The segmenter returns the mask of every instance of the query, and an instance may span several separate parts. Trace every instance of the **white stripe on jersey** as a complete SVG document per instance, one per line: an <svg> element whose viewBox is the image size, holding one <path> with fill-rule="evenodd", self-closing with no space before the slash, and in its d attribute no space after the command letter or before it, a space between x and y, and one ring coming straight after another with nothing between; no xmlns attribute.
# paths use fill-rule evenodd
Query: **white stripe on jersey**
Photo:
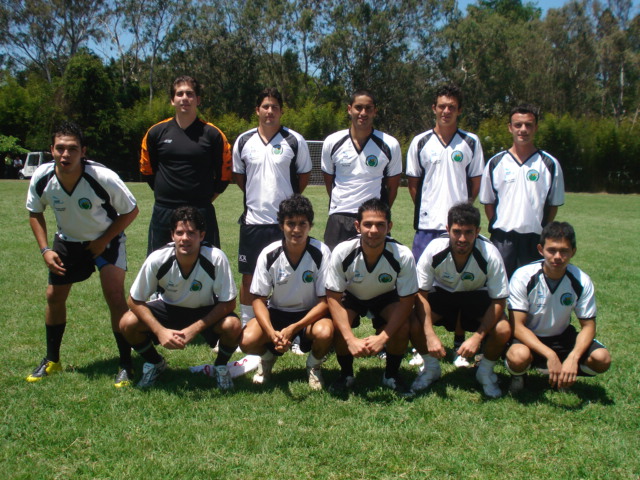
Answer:
<svg viewBox="0 0 640 480"><path fill-rule="evenodd" d="M382 197L382 182L383 178L402 174L402 163L400 145L395 138L378 130L374 130L361 151L356 150L348 129L333 133L326 138L323 144L321 165L324 173L335 176L331 196L329 214L338 213L355 213L361 204L370 199Z"/></svg>
<svg viewBox="0 0 640 480"><path fill-rule="evenodd" d="M325 284L326 273L330 260L331 252L325 244L313 238L309 238L306 249L298 264L294 267L290 263L283 249L284 240L275 242L263 249L258 258L250 290L252 294L268 298L268 306L283 311L297 312L311 309L318 304L318 297L326 297Z"/></svg>
<svg viewBox="0 0 640 480"><path fill-rule="evenodd" d="M26 207L32 213L43 213L47 205L51 205L55 215L58 228L57 234L62 240L74 242L91 241L101 236L119 215L130 213L136 206L136 200L117 174L99 163L83 159L83 173L72 192L66 191L55 174L55 162L44 163L34 172L29 185Z"/></svg>
<svg viewBox="0 0 640 480"><path fill-rule="evenodd" d="M509 295L507 276L501 255L495 246L486 237L478 236L473 249L462 271L457 271L450 247L450 240L448 236L435 239L428 245L419 259L417 267L419 288L424 291L434 291L434 287L439 287L449 292L460 292L480 290L486 290L491 299L506 299Z"/></svg>
<svg viewBox="0 0 640 480"><path fill-rule="evenodd" d="M444 145L436 133L432 129L415 137L411 142L407 155L406 176L420 178L415 204L414 229L419 230L446 230L448 210L455 204L468 201L469 195L467 184L468 178L481 176L484 168L484 155L477 135L458 129L448 145Z"/></svg>
<svg viewBox="0 0 640 480"><path fill-rule="evenodd" d="M175 243L170 243L165 246L151 253L144 262L130 290L131 297L138 301L147 301L153 293L159 292L159 298L167 304L189 308L198 308L232 300L238 295L227 257L220 249L206 245L201 245L199 257L187 279L183 275L175 256Z"/></svg>
<svg viewBox="0 0 640 480"><path fill-rule="evenodd" d="M410 249L398 243L391 238L387 238L383 254L378 261L372 271L368 271L360 243L360 236L338 244L332 252L330 265L327 274L326 289L337 292L347 291L360 300L365 301L396 289L400 297L408 296L416 293L418 289L415 262Z"/></svg>
<svg viewBox="0 0 640 480"><path fill-rule="evenodd" d="M538 150L521 165L508 151L501 152L490 159L485 168L482 179L479 199L482 204L497 204L496 215L491 227L505 231L515 231L519 233L541 233L544 210L545 206L561 206L564 202L564 186L563 173L558 161L546 152Z"/></svg>
<svg viewBox="0 0 640 480"><path fill-rule="evenodd" d="M553 291L549 288L542 269L542 259L520 268L513 274L510 283L509 310L527 312L526 327L539 337L544 337L560 335L569 326L571 319L571 312L574 311L578 319L595 319L597 312L594 286L589 276L572 264L568 265L567 272Z"/></svg>
<svg viewBox="0 0 640 480"><path fill-rule="evenodd" d="M307 144L304 138L296 132L285 127L281 128L268 143L264 143L256 127L242 134L236 141L233 148L233 172L246 175L245 196L245 211L242 217L243 224L255 225L278 224L277 213L280 202L299 190L296 174L308 173L313 168Z"/></svg>

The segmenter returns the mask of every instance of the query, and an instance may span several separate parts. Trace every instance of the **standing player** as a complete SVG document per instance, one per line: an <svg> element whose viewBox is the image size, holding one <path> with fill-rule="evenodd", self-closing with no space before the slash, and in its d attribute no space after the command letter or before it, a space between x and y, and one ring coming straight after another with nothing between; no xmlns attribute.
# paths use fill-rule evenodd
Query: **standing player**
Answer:
<svg viewBox="0 0 640 480"><path fill-rule="evenodd" d="M243 332L240 343L241 349L246 353L262 355L261 361L253 383L264 383L270 377L273 366L278 356L289 350L295 337L300 334L300 346L303 352L310 351L307 360L308 381L311 389L318 390L323 388L321 365L332 344L333 336L333 326L328 314L325 289L325 276L331 253L327 246L308 235L313 224L314 214L311 202L303 195L296 194L280 203L277 220L284 234L284 240L274 242L263 250L258 259L251 286L251 293L254 297L253 305L256 317L249 322Z"/></svg>
<svg viewBox="0 0 640 480"><path fill-rule="evenodd" d="M122 331L135 350L144 358L143 375L137 387L144 388L151 387L166 367L166 362L153 345L154 340L167 349L184 349L199 333L212 348L220 341L215 366L218 387L224 391L234 387L226 365L237 346L241 330L240 322L233 312L236 304L236 289L227 257L222 251L203 242L205 235L205 220L196 207L180 207L173 212L171 219L171 235L173 242L155 251L146 259L131 288L128 302L130 309L122 318L120 324ZM156 300L146 301L155 293L159 294Z"/></svg>
<svg viewBox="0 0 640 480"><path fill-rule="evenodd" d="M26 206L30 213L29 222L49 272L49 283L46 293L47 303L45 314L47 353L41 363L26 380L35 383L48 375L61 370L60 349L66 325L66 301L73 284L87 279L98 268L104 296L110 311L112 329L119 352L119 369L114 385L120 388L128 383L131 370L131 348L120 332L118 323L127 308L124 296L124 281L126 266L125 230L138 214L136 200L115 172L95 162L85 159L86 149L82 132L76 124L65 122L56 129L52 137L51 152L55 161L40 165L31 179ZM43 213L47 205L52 205L58 227L52 248L48 245L46 220Z"/></svg>
<svg viewBox="0 0 640 480"><path fill-rule="evenodd" d="M334 345L341 372L340 376L331 387L333 391L344 391L354 385L353 358L376 355L386 347L386 366L382 381L382 385L402 393L408 393L399 374L399 368L408 343L409 325L408 319L414 304L417 287L415 262L409 248L399 244L387 236L392 227L390 207L384 202L376 198L364 202L359 208L355 225L360 236L340 243L333 252L327 274L326 289L328 304L336 332ZM373 325L376 330L375 334L362 339L355 337L351 329L359 326L359 318L369 312L373 315Z"/></svg>
<svg viewBox="0 0 640 480"><path fill-rule="evenodd" d="M510 278L516 268L541 258L537 247L542 227L555 218L559 206L564 203L564 183L562 170L557 160L546 152L537 149L534 142L538 126L538 112L535 107L528 105L520 105L511 111L508 128L513 137L513 145L509 150L498 153L488 161L483 174L480 193L480 202L485 205L485 211L490 224L491 240L497 247L503 257L507 274Z"/></svg>
<svg viewBox="0 0 640 480"><path fill-rule="evenodd" d="M188 205L197 207L205 217L206 225L206 241L219 248L220 240L213 200L225 190L231 178L231 151L225 135L213 124L205 122L197 117L197 109L201 101L199 84L194 78L187 76L179 76L173 83L170 90L171 104L175 109L176 115L151 127L143 138L140 162L140 171L153 190L155 201L149 231L147 254L171 241L170 228L170 220L173 210L179 206Z"/></svg>
<svg viewBox="0 0 640 480"><path fill-rule="evenodd" d="M482 384L485 395L494 399L502 394L493 369L511 335L511 329L504 315L505 303L508 296L508 283L502 260L498 251L487 239L479 235L480 227L480 211L466 202L454 206L449 210L447 224L448 237L435 239L427 246L417 265L419 288L417 316L412 317L411 332L411 342L423 358L424 364L419 375L413 383L412 390L417 391L425 389L442 375L438 359L444 357L446 352L434 329L434 325L441 325L452 332L459 321L464 331L474 332L457 350L457 354L466 357L473 357L484 345L484 355L477 369L476 378Z"/></svg>
<svg viewBox="0 0 640 480"><path fill-rule="evenodd" d="M321 164L326 188L330 198L329 216L324 236L325 243L332 249L339 243L358 234L354 222L358 208L364 202L372 198L380 198L391 207L396 197L402 169L401 151L398 141L391 136L373 128L373 122L377 113L375 100L372 93L366 90L359 90L352 94L347 110L351 121L349 129L336 132L327 137L323 143Z"/></svg>
<svg viewBox="0 0 640 480"><path fill-rule="evenodd" d="M521 391L524 385L524 374L531 364L548 369L550 386L561 389L572 387L578 375L592 376L607 371L612 360L607 349L595 339L596 327L596 308L594 286L589 276L570 262L576 251L576 241L575 232L571 225L565 222L551 222L543 229L538 247L543 259L518 269L512 277L510 284L509 311L515 327L515 340L507 352L505 364L512 374L511 392ZM571 311L576 314L581 326L579 334L571 324Z"/></svg>
<svg viewBox="0 0 640 480"><path fill-rule="evenodd" d="M307 185L312 165L307 143L301 135L281 125L280 120L283 113L282 96L276 88L267 88L258 95L256 103L256 113L258 117L259 126L240 135L233 146L233 178L244 193L245 208L240 220L240 235L238 251L238 260L239 270L242 275L242 283L240 292L241 314L243 326L254 316L250 287L258 255L267 246L273 242L282 238L282 231L278 223L277 214L280 202L295 193L302 193Z"/></svg>

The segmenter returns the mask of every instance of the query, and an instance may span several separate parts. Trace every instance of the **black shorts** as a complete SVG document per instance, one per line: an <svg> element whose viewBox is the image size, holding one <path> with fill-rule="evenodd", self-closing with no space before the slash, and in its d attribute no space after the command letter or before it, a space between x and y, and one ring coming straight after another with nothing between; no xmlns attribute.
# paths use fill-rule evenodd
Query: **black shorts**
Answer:
<svg viewBox="0 0 640 480"><path fill-rule="evenodd" d="M238 269L240 274L247 275L253 275L258 257L264 248L274 242L283 238L283 234L279 225L248 225L240 224L240 230L238 252Z"/></svg>
<svg viewBox="0 0 640 480"><path fill-rule="evenodd" d="M354 223L357 218L357 214L353 213L334 213L328 217L324 235L324 243L332 250L341 242L356 236L358 234Z"/></svg>
<svg viewBox="0 0 640 480"><path fill-rule="evenodd" d="M345 292L342 301L344 308L356 312L356 316L351 326L353 328L357 328L360 324L360 317L363 317L370 313L372 317L372 324L376 332L386 326L387 320L381 316L381 313L388 305L399 302L400 299L395 289L391 291L380 295L371 299L365 300L360 300L349 292Z"/></svg>
<svg viewBox="0 0 640 480"><path fill-rule="evenodd" d="M103 253L95 259L87 247L90 242L71 242L62 240L56 235L54 238L53 249L58 255L63 263L66 273L62 276L49 273L48 281L50 285L65 285L80 282L89 278L95 270L96 266L100 269L106 265L114 265L126 271L127 266L126 259L126 236L122 233L110 241Z"/></svg>
<svg viewBox="0 0 640 480"><path fill-rule="evenodd" d="M309 311L289 312L271 308L268 308L271 323L275 331L279 331L301 320ZM297 333L300 339L300 350L306 353L310 351L312 347L312 341L306 334L307 327L305 327ZM282 356L282 353L276 351L273 343L270 342L265 346L274 354L278 356Z"/></svg>
<svg viewBox="0 0 640 480"><path fill-rule="evenodd" d="M165 207L156 203L153 207L152 217L149 226L147 256L153 251L173 241L171 235L171 216L176 207ZM209 204L203 207L197 207L199 212L202 214L205 220L205 238L204 240L216 247L220 249L220 239L215 210L213 204Z"/></svg>
<svg viewBox="0 0 640 480"><path fill-rule="evenodd" d="M562 334L556 336L544 337L537 337L542 343L553 350L558 356L562 363L571 352L575 346L576 340L578 333L573 325L569 325ZM600 348L607 348L595 338L589 347L581 357L578 363L583 364L587 361L588 357L596 350ZM538 368L547 368L547 362L546 358L532 351L531 352L534 358L532 365ZM588 376L579 369L578 376ZM514 338L513 344L522 343Z"/></svg>
<svg viewBox="0 0 640 480"><path fill-rule="evenodd" d="M477 332L482 318L492 302L486 290L481 290L462 292L449 292L443 289L436 287L435 292L429 292L427 298L432 311L443 317L437 322L433 322L434 325L443 326L450 332L455 332L458 316L460 316L461 325L464 330L468 332Z"/></svg>
<svg viewBox="0 0 640 480"><path fill-rule="evenodd" d="M535 261L542 259L538 251L537 246L540 240L540 235L535 233L528 233L524 234L513 231L506 232L498 229L492 231L491 237L491 241L499 251L503 259L508 278L510 278L516 269Z"/></svg>

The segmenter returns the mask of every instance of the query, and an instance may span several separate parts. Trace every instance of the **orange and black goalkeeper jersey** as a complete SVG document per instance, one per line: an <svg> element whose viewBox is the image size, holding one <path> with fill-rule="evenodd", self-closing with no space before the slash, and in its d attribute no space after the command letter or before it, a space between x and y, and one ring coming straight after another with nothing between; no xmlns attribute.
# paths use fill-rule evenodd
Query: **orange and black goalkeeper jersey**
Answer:
<svg viewBox="0 0 640 480"><path fill-rule="evenodd" d="M215 194L223 193L231 179L231 151L230 146L223 132L213 125L197 119L186 129L181 129L173 117L158 123L150 128L143 139L140 162L140 173L146 177L154 190L155 200L158 204L171 208L183 205L202 207L210 203Z"/></svg>

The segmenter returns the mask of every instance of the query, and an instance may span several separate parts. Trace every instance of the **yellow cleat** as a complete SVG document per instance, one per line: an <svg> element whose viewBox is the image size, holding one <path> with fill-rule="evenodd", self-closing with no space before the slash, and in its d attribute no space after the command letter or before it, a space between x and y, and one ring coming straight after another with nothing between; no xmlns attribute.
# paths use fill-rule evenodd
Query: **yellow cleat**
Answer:
<svg viewBox="0 0 640 480"><path fill-rule="evenodd" d="M55 362L48 360L45 356L39 366L35 368L33 372L26 378L26 381L31 382L36 382L41 380L45 377L54 373L62 371L62 367L60 362Z"/></svg>

